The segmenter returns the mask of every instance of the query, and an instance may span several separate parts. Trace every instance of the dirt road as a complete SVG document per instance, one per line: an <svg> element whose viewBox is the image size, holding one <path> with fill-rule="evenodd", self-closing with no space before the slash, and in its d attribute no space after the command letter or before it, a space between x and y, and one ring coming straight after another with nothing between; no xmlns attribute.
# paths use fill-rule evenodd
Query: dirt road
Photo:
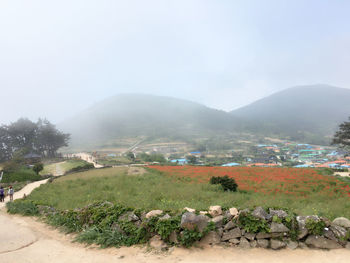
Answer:
<svg viewBox="0 0 350 263"><path fill-rule="evenodd" d="M166 253L160 254L153 251L149 252L146 247L141 247L101 249L90 247L88 248L81 244L76 243L72 243L73 235L65 235L32 217L25 217L10 215L5 212L4 204L1 202L0 221L0 262L13 263L61 263L65 262L73 263L78 262L91 263L122 262L129 263L133 262L144 263L150 263L165 262L169 263L182 262L187 263L204 262L214 262L227 263L225 262L253 263L257 262L262 263L300 263L304 262L313 263L345 263L349 262L350 254L350 250L342 249L338 250L326 251L304 249L275 251L260 249L242 250L235 248L230 248L214 247L203 249L188 249L176 248ZM21 198L25 192L28 195L33 189L46 182L46 180L42 180L28 185L21 191L15 194L15 198Z"/></svg>
<svg viewBox="0 0 350 263"><path fill-rule="evenodd" d="M77 157L83 160L85 160L85 161L93 164L95 168L102 168L103 166L97 163L94 157L91 155L87 153L76 153L71 155L74 157Z"/></svg>

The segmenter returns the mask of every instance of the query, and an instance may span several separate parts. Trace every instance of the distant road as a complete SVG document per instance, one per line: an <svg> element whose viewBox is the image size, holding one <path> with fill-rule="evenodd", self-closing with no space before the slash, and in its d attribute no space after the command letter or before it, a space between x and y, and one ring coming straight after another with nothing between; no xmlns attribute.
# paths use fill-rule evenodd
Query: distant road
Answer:
<svg viewBox="0 0 350 263"><path fill-rule="evenodd" d="M95 168L101 168L104 166L97 163L95 158L90 154L82 152L83 153L76 153L69 156L76 157L77 157L85 161L93 164Z"/></svg>

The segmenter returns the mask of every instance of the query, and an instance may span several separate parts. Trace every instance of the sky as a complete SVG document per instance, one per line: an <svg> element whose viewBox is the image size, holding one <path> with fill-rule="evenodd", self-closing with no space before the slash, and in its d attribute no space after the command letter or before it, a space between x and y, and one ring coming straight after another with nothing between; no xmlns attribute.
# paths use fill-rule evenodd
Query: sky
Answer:
<svg viewBox="0 0 350 263"><path fill-rule="evenodd" d="M245 105L276 92L296 85L327 84L350 89L350 1L344 0L236 0L73 0L48 1L44 0L0 0L0 123L10 123L21 117L27 117L34 120L40 117L47 118L54 123L58 123L103 99L122 93L141 93L175 97L198 102L211 107L228 111Z"/></svg>

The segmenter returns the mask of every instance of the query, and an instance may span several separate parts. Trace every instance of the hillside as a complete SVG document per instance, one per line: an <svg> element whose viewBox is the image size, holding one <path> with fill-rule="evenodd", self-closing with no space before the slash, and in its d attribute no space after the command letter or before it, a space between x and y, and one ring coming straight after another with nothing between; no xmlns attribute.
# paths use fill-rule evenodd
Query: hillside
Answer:
<svg viewBox="0 0 350 263"><path fill-rule="evenodd" d="M234 116L250 122L249 129L267 133L285 136L289 136L293 139L312 142L309 140L319 141L323 141L324 136L332 136L338 125L347 119L350 114L350 90L324 85L314 85L312 86L300 86L287 89L257 101L251 104L233 111L230 113Z"/></svg>
<svg viewBox="0 0 350 263"><path fill-rule="evenodd" d="M132 94L126 94L113 97L96 104L73 118L66 121L57 126L61 129L72 134L72 141L73 145L100 144L119 137L134 137L138 136L155 137L188 138L202 136L208 136L231 131L238 128L238 122L235 117L223 111L209 108L200 104L184 100L166 97L148 95Z"/></svg>

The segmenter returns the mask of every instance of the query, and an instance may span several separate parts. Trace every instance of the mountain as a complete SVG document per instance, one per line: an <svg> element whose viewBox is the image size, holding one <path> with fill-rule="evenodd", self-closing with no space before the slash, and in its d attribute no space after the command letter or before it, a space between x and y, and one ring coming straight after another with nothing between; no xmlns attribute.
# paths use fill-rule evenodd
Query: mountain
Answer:
<svg viewBox="0 0 350 263"><path fill-rule="evenodd" d="M223 111L209 108L200 104L184 100L167 97L149 95L133 94L124 94L112 97L96 104L72 118L58 125L61 130L71 133L72 137L72 142L74 145L99 144L121 137L151 136L156 137L184 137L188 138L200 136L211 136L228 132L237 129L239 125L239 121L233 116Z"/></svg>
<svg viewBox="0 0 350 263"><path fill-rule="evenodd" d="M340 123L346 120L350 114L350 90L326 85L314 85L310 86L300 86L287 89L257 101L251 104L233 111L230 113L234 116L250 123L249 126L250 130L264 132L267 134L276 134L289 137L296 140L309 140L317 138L320 139L326 136L332 136Z"/></svg>

